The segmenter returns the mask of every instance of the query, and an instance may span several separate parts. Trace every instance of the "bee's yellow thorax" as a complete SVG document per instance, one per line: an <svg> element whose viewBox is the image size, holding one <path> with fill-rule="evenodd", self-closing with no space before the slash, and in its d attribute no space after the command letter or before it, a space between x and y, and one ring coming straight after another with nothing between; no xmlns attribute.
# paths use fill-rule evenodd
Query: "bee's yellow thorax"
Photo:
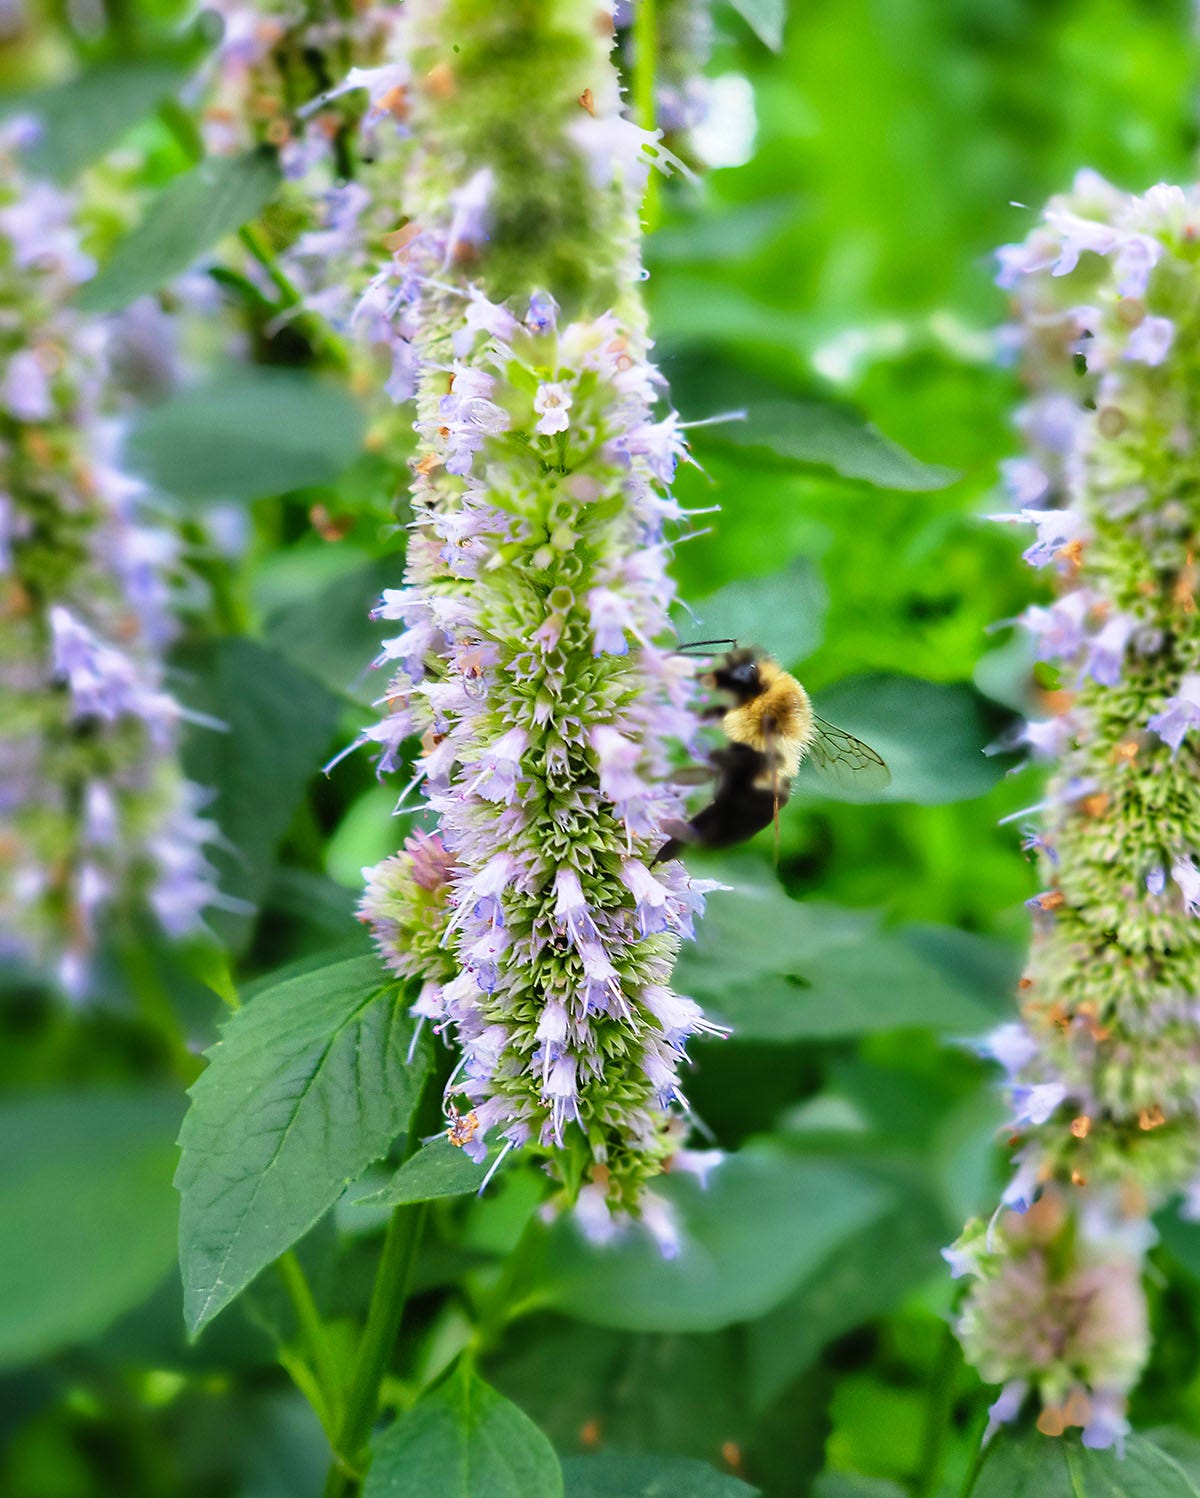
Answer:
<svg viewBox="0 0 1200 1498"><path fill-rule="evenodd" d="M813 736L813 712L807 693L796 679L771 662L764 662L759 666L763 690L747 702L728 710L722 721L724 732L732 742L747 744L772 758L779 773L789 779L797 773L801 759Z"/></svg>

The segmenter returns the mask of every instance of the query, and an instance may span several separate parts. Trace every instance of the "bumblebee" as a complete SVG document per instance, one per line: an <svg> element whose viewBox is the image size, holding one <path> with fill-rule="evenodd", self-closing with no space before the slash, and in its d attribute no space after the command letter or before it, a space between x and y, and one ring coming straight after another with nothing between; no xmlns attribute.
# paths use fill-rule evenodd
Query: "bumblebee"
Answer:
<svg viewBox="0 0 1200 1498"><path fill-rule="evenodd" d="M778 811L786 803L801 762L807 760L845 786L865 790L883 789L892 779L883 759L871 747L816 715L804 686L769 656L754 648L731 649L700 681L703 686L724 694L725 701L705 711L704 717L718 717L727 742L710 754L707 772L717 776L713 800L688 822L670 822L665 829L672 834L655 856L654 863L676 857L688 844L720 849L744 841L773 822L778 832Z"/></svg>

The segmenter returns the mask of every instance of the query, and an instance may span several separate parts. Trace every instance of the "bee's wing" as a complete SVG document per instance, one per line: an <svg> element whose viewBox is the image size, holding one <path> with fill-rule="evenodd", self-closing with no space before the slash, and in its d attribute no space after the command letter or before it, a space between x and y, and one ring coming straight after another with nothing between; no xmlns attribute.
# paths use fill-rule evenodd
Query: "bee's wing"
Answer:
<svg viewBox="0 0 1200 1498"><path fill-rule="evenodd" d="M845 789L865 792L885 789L891 782L891 773L881 756L866 743L814 714L814 733L804 757L824 775Z"/></svg>

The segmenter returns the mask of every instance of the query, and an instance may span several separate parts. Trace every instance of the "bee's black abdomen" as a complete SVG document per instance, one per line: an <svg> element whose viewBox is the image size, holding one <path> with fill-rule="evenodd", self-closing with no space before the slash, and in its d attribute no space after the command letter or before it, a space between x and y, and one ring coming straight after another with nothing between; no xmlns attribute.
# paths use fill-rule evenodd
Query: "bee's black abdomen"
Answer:
<svg viewBox="0 0 1200 1498"><path fill-rule="evenodd" d="M686 824L688 835L673 836L655 855L655 863L675 857L689 844L712 848L725 848L744 841L771 823L777 807L787 800L790 787L784 780L777 789L757 783L770 778L771 767L767 756L749 745L732 743L715 751L711 758L719 777L714 799Z"/></svg>

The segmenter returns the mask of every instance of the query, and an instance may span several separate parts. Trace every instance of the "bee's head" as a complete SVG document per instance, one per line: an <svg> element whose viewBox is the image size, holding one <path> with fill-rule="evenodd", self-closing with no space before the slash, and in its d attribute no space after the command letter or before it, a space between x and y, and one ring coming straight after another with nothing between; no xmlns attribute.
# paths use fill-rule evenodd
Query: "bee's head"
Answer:
<svg viewBox="0 0 1200 1498"><path fill-rule="evenodd" d="M708 676L709 684L729 693L739 702L745 702L757 695L762 689L757 652L751 649L738 649L727 654Z"/></svg>

